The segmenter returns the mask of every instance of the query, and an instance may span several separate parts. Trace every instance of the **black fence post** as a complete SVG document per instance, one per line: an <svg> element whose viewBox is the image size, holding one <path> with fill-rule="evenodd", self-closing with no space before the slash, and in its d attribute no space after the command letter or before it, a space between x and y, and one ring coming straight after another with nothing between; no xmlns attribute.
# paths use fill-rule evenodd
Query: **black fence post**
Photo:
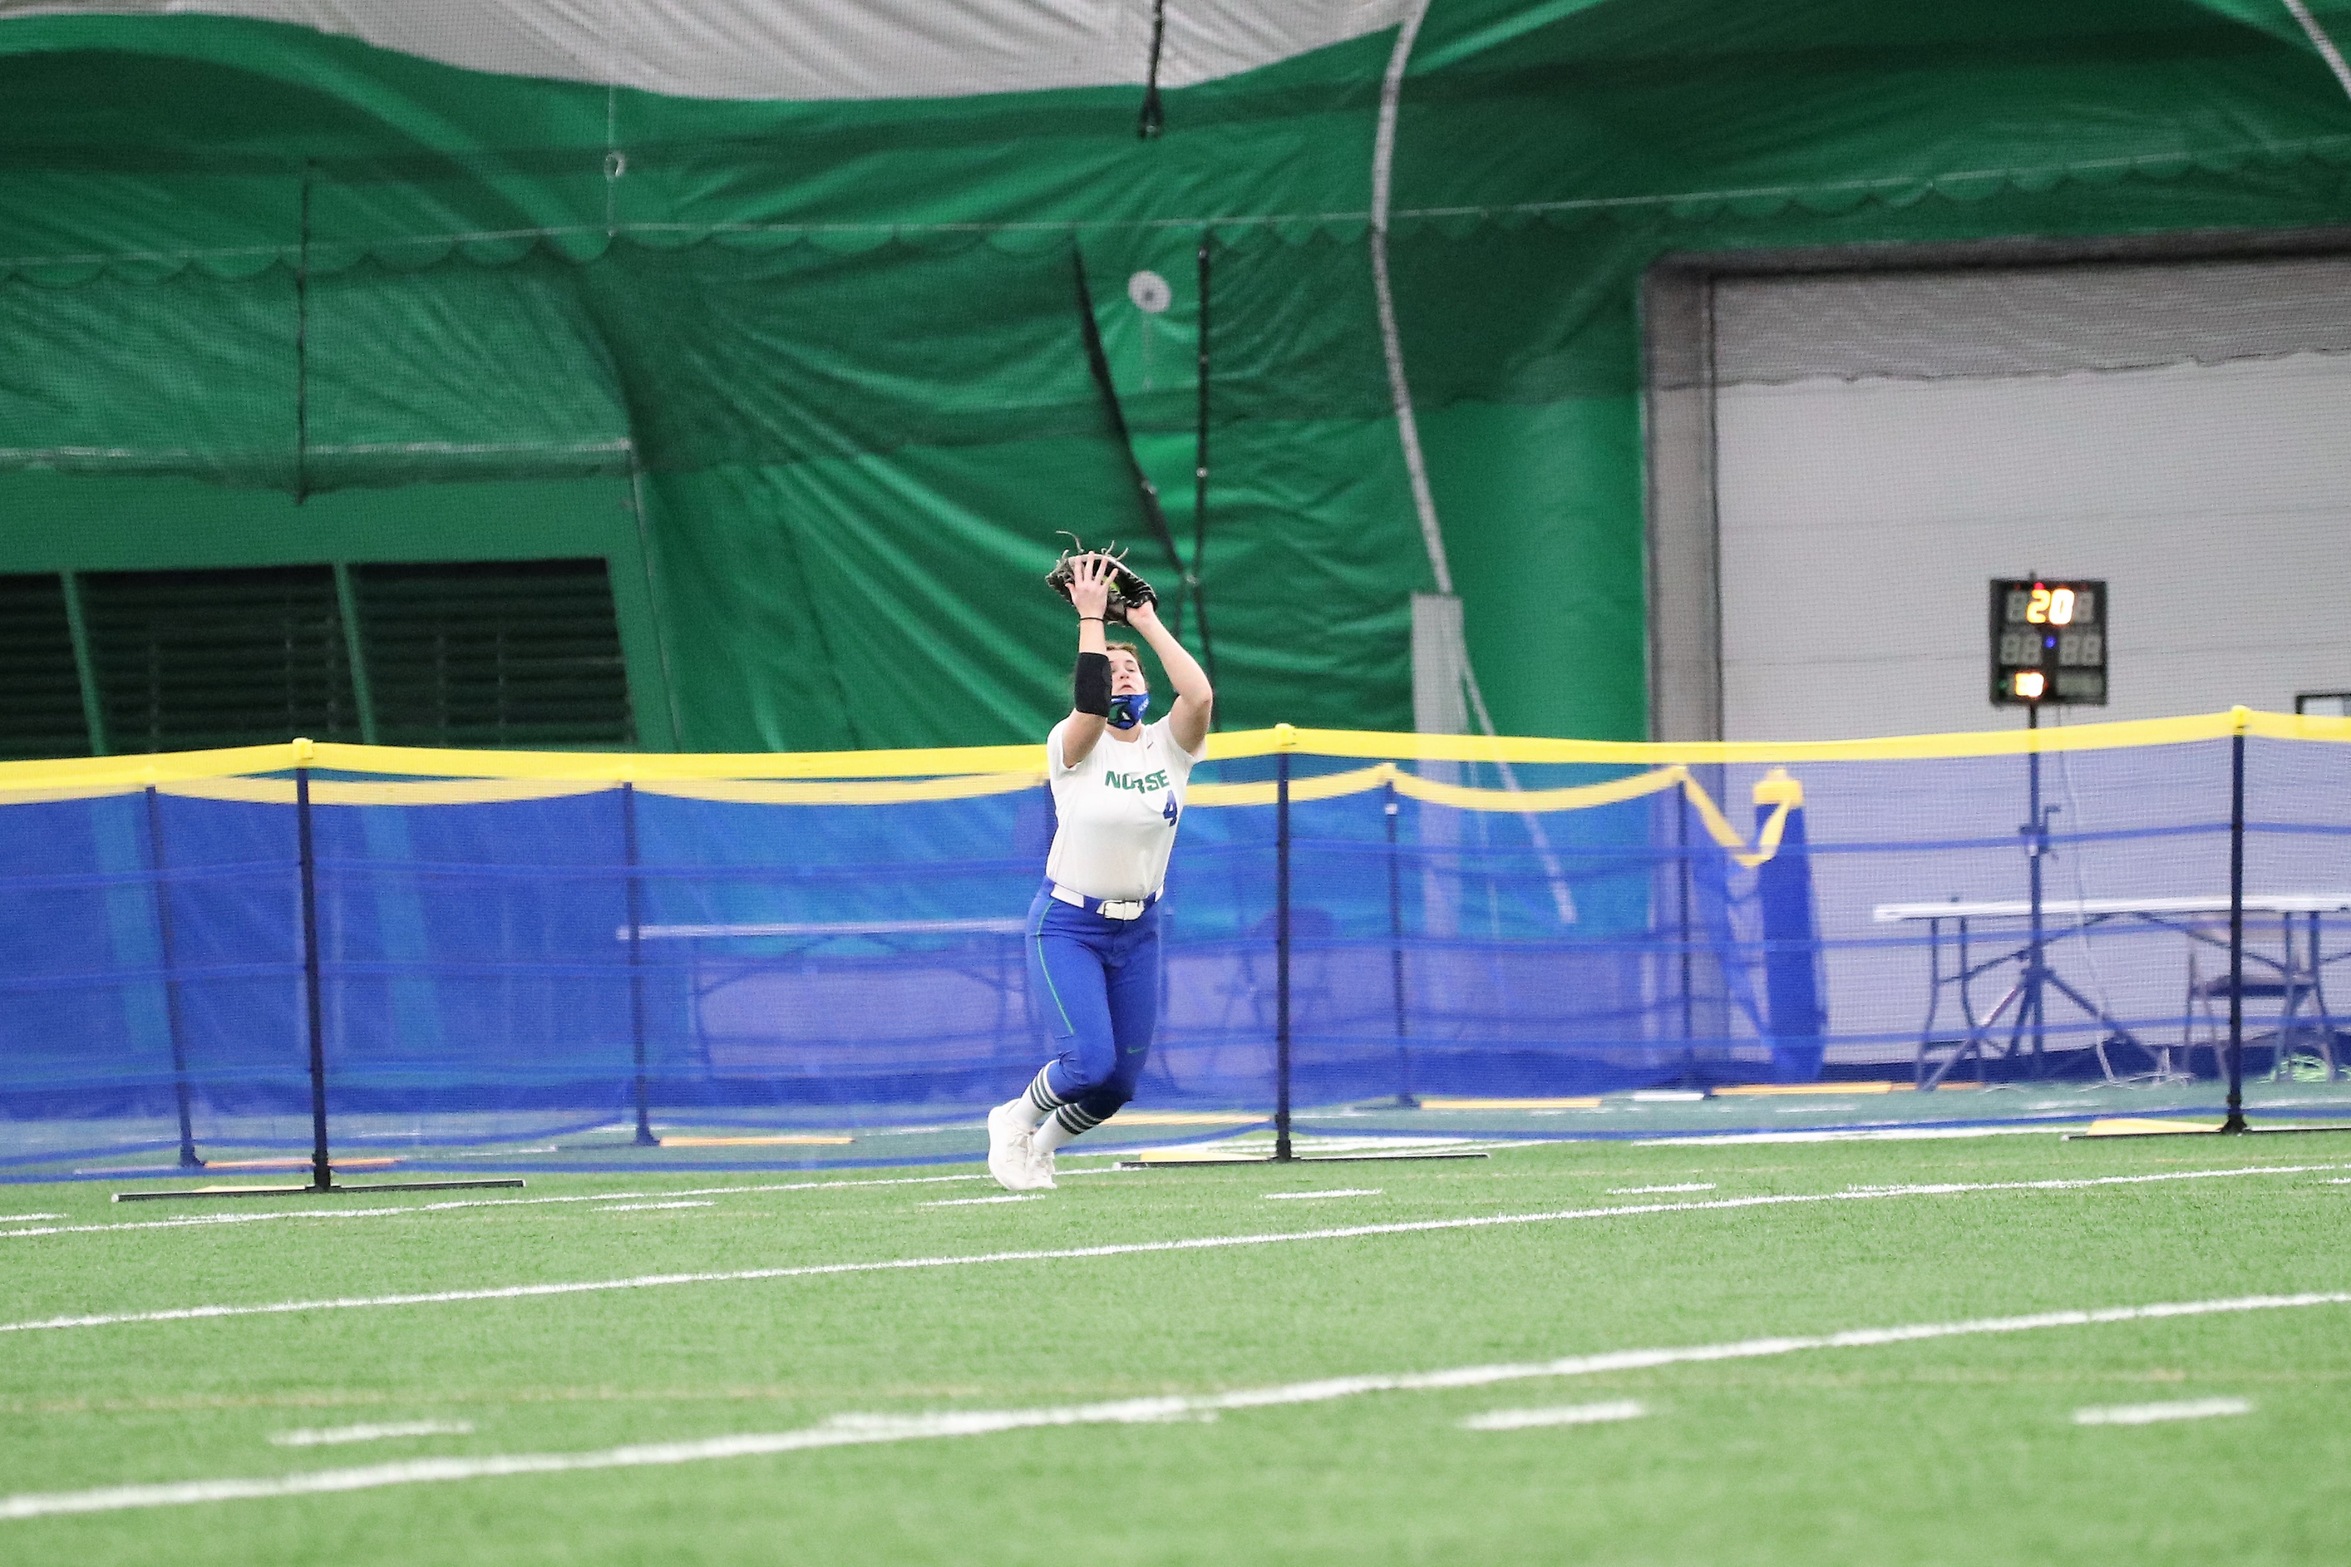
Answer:
<svg viewBox="0 0 2351 1567"><path fill-rule="evenodd" d="M162 969L166 1018L172 1061L179 1135L178 1163L182 1169L202 1169L204 1162L196 1153L192 1131L191 1099L181 1001L176 970L175 946L166 873L166 856L157 787L149 784L144 790L148 856Z"/></svg>
<svg viewBox="0 0 2351 1567"><path fill-rule="evenodd" d="M298 738L290 744L293 769L308 1065L313 1139L310 1183L299 1186L211 1186L189 1189L116 1192L114 1201L233 1198L353 1191L433 1190L486 1187L522 1187L525 1182L513 1177L374 1183L356 1188L335 1185L331 1163L328 1118L321 947L318 906L318 859L315 840L311 769L316 750L311 740ZM181 1113L183 1161L191 1152L187 1101L183 1090ZM155 811L155 789L148 789L149 809ZM161 850L157 847L155 864L161 865ZM158 818L150 816L151 835ZM185 1061L175 1050L175 1064Z"/></svg>
<svg viewBox="0 0 2351 1567"><path fill-rule="evenodd" d="M1683 1046L1683 1083L1686 1088L1696 1086L1693 929L1692 916L1693 892L1689 824L1688 786L1686 781L1673 789L1675 808L1675 843L1680 1029Z"/></svg>
<svg viewBox="0 0 2351 1567"><path fill-rule="evenodd" d="M2242 1091L2245 813L2245 737L2243 715L2240 709L2232 739L2232 785L2230 843L2229 1033L2227 1051L2227 1113L2221 1130L2225 1133L2245 1132Z"/></svg>
<svg viewBox="0 0 2351 1567"><path fill-rule="evenodd" d="M644 992L641 962L641 896L639 870L640 858L633 782L622 782L621 791L624 848L626 864L627 958L629 969L634 1077L635 1145L642 1147L660 1146L650 1127Z"/></svg>
<svg viewBox="0 0 2351 1567"><path fill-rule="evenodd" d="M1411 1088L1405 955L1404 951L1400 868L1398 844L1400 804L1392 769L1384 784L1384 810L1386 838L1392 998L1396 1040L1397 1066L1396 1106L1413 1109L1419 1103Z"/></svg>
<svg viewBox="0 0 2351 1567"><path fill-rule="evenodd" d="M1290 755L1285 748L1276 755L1277 1034L1275 1143L1274 1160L1285 1163L1294 1157L1291 1140L1291 1074L1292 1068L1291 989L1292 924L1291 891Z"/></svg>
<svg viewBox="0 0 2351 1567"><path fill-rule="evenodd" d="M1294 926L1292 862L1293 835L1291 815L1293 772L1291 752L1299 745L1297 730L1287 724L1277 724L1274 731L1274 802L1276 809L1275 871L1276 1017L1274 1148L1269 1160L1253 1153L1189 1159L1161 1167L1197 1169L1236 1164L1311 1162L1359 1162L1404 1159L1484 1159L1485 1151L1355 1151L1299 1155L1293 1145L1292 1113L1294 1052L1292 1001ZM1144 1158L1124 1165L1129 1168L1153 1167L1154 1162ZM1248 927L1262 939L1261 924Z"/></svg>
<svg viewBox="0 0 2351 1567"><path fill-rule="evenodd" d="M295 770L299 867L313 1136L312 1189L323 1191L332 1188L327 1111L326 1077L323 1044L323 1012L316 887L316 865L309 767L299 765Z"/></svg>

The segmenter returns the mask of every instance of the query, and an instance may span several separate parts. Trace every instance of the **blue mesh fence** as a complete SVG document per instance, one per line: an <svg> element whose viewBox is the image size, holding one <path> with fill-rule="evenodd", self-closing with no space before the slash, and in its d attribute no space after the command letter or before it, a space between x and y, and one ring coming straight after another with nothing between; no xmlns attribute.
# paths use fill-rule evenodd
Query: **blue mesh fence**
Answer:
<svg viewBox="0 0 2351 1567"><path fill-rule="evenodd" d="M2326 986L2351 950L2351 797L2340 743L2248 738L2240 980L2231 993L2231 738L1961 757L1713 762L1396 763L1294 755L1287 949L1280 942L1274 761L1262 756L1201 767L1163 906L1163 1022L1133 1118L1166 1139L1271 1113L1284 972L1290 989L1291 1099L1301 1113L1394 1134L1450 1112L1454 1132L1755 1130L1833 1122L2217 1111L2233 999L2251 1110L2331 1113L2346 1049ZM328 1121L342 1168L380 1159L545 1163L637 1145L640 1122L673 1158L780 1162L921 1152L926 1128L969 1127L1043 1059L1028 995L1024 921L1053 831L1047 791L1018 779L959 798L783 800L721 785L415 784L319 772L312 814L318 939L305 946L297 810L284 774L0 804L0 1174L170 1169L185 1150L224 1170L303 1164L313 1136L305 971L317 965ZM1821 1087L1866 1093L1924 1083L1939 1090L1826 1111Z"/></svg>

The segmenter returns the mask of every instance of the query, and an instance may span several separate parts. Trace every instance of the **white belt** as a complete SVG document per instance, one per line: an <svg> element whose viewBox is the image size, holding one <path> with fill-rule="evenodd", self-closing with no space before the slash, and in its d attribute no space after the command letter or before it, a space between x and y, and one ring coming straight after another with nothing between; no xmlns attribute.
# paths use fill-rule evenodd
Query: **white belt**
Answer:
<svg viewBox="0 0 2351 1567"><path fill-rule="evenodd" d="M1057 883L1049 883L1050 896L1059 902L1100 914L1113 920L1130 921L1139 918L1159 898L1156 893L1147 898L1122 900L1090 897Z"/></svg>

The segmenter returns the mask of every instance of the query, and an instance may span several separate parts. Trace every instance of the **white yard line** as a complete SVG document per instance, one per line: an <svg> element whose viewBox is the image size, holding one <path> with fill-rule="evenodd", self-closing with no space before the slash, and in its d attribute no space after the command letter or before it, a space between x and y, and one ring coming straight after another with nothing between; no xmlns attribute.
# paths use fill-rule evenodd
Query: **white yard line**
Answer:
<svg viewBox="0 0 2351 1567"><path fill-rule="evenodd" d="M716 1206L711 1200L674 1200L652 1202L626 1203L596 1208L590 1211L598 1213L622 1213L685 1209L706 1209Z"/></svg>
<svg viewBox="0 0 2351 1567"><path fill-rule="evenodd" d="M2163 1422L2250 1414L2253 1407L2249 1400L2233 1397L2211 1398L2148 1404L2082 1408L2074 1411L2073 1422L2078 1425L2142 1425Z"/></svg>
<svg viewBox="0 0 2351 1567"><path fill-rule="evenodd" d="M286 1447L307 1447L349 1444L391 1439L451 1435L471 1435L475 1428L471 1422L425 1420L407 1422L357 1425L331 1428L300 1429L274 1433L267 1438L272 1445Z"/></svg>
<svg viewBox="0 0 2351 1567"><path fill-rule="evenodd" d="M814 1264L715 1272L682 1273L369 1296L320 1298L249 1304L210 1304L150 1311L76 1315L0 1323L0 1334L167 1322L563 1296L683 1286L977 1266L1004 1263L1090 1259L1644 1216L2001 1192L2079 1191L2187 1181L2333 1172L2344 1166L2264 1166L2105 1177L1981 1183L1939 1183L1856 1191L1770 1195L1356 1225L1315 1230L1200 1237L1077 1247Z"/></svg>
<svg viewBox="0 0 2351 1567"><path fill-rule="evenodd" d="M1313 1200L1364 1197L1382 1194L1382 1189L1329 1189L1262 1194L1266 1200Z"/></svg>
<svg viewBox="0 0 2351 1567"><path fill-rule="evenodd" d="M1716 1183L1683 1183L1675 1184L1642 1186L1609 1190L1607 1194L1612 1196L1692 1193L1715 1190Z"/></svg>
<svg viewBox="0 0 2351 1567"><path fill-rule="evenodd" d="M1639 1418L1647 1413L1644 1405L1634 1399L1542 1408L1497 1410L1470 1417L1460 1422L1461 1429L1480 1431L1511 1431L1534 1428L1622 1421Z"/></svg>
<svg viewBox="0 0 2351 1567"><path fill-rule="evenodd" d="M1040 1192L1010 1193L970 1198L927 1201L916 1205L923 1208L950 1206L985 1205L1042 1200L1044 1194Z"/></svg>
<svg viewBox="0 0 2351 1567"><path fill-rule="evenodd" d="M26 1214L0 1215L0 1223L12 1224L55 1220L64 1216L56 1213L24 1213Z"/></svg>
<svg viewBox="0 0 2351 1567"><path fill-rule="evenodd" d="M2240 1297L2089 1309L1740 1340L1714 1344L1600 1352L1534 1362L1475 1365L1431 1371L1348 1376L1210 1394L1174 1395L1070 1406L913 1415L841 1415L807 1429L588 1451L434 1459L253 1478L225 1478L0 1497L0 1520L323 1494L523 1475L666 1466L834 1447L984 1435L1023 1429L1168 1422L1259 1408L1326 1403L1374 1393L1452 1390L1507 1383L1774 1357L1816 1350L1871 1348L1927 1341L2202 1316L2351 1305L2351 1292Z"/></svg>

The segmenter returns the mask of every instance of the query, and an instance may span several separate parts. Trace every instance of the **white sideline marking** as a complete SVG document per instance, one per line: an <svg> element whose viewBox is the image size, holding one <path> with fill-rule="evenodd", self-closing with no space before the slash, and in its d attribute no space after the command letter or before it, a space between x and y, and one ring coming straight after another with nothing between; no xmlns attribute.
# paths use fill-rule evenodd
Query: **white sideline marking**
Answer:
<svg viewBox="0 0 2351 1567"><path fill-rule="evenodd" d="M0 1223L19 1223L55 1220L64 1216L56 1213L27 1213L0 1216Z"/></svg>
<svg viewBox="0 0 2351 1567"><path fill-rule="evenodd" d="M1608 1195L1639 1195L1691 1193L1716 1190L1716 1183L1685 1183L1681 1184L1652 1185L1608 1190Z"/></svg>
<svg viewBox="0 0 2351 1567"><path fill-rule="evenodd" d="M2248 1399L2230 1397L2211 1398L2148 1404L2081 1408L2074 1411L2073 1422L2078 1425L2142 1425L2160 1422L2249 1414L2253 1407Z"/></svg>
<svg viewBox="0 0 2351 1567"><path fill-rule="evenodd" d="M1567 1406L1492 1411L1460 1421L1461 1429L1480 1431L1507 1431L1533 1428L1621 1421L1639 1418L1647 1413L1644 1405L1635 1399Z"/></svg>
<svg viewBox="0 0 2351 1567"><path fill-rule="evenodd" d="M1315 1200L1331 1198L1348 1198L1381 1195L1382 1189L1330 1189L1320 1190L1272 1193L1263 1194L1266 1200Z"/></svg>
<svg viewBox="0 0 2351 1567"><path fill-rule="evenodd" d="M1040 1192L1010 1193L971 1198L938 1200L919 1203L918 1207L933 1207L996 1204L1041 1200L1044 1194Z"/></svg>
<svg viewBox="0 0 2351 1567"><path fill-rule="evenodd" d="M1315 1230L1201 1237L1063 1248L797 1265L718 1272L659 1274L600 1280L557 1282L359 1297L342 1297L249 1304L213 1304L149 1311L64 1316L0 1323L0 1334L146 1323L560 1296L676 1286L948 1268L1015 1262L1074 1260L1642 1216L1998 1192L2068 1191L2210 1179L2319 1173L2344 1168L2343 1165L2264 1166L2072 1179L1971 1183L1935 1183L1861 1191L1749 1196L1674 1203L1627 1204L1557 1211L1364 1224Z"/></svg>
<svg viewBox="0 0 2351 1567"><path fill-rule="evenodd" d="M348 1444L398 1438L450 1435L471 1435L475 1428L470 1421L425 1421L356 1425L341 1427L292 1430L270 1434L268 1440L272 1445L286 1447L307 1447Z"/></svg>
<svg viewBox="0 0 2351 1567"><path fill-rule="evenodd" d="M1717 1344L1602 1352L1535 1362L1467 1366L1433 1371L1349 1376L1203 1395L1174 1395L1062 1407L938 1413L912 1416L845 1414L805 1429L591 1451L432 1459L259 1478L227 1478L0 1497L0 1520L341 1492L517 1475L663 1466L821 1448L991 1434L1023 1429L1212 1418L1229 1411L1330 1402L1371 1393L1449 1390L1518 1381L1772 1357L1813 1350L1877 1347L1950 1338L2258 1311L2351 1305L2351 1292L2329 1292L2125 1306L1745 1340Z"/></svg>
<svg viewBox="0 0 2351 1567"><path fill-rule="evenodd" d="M1848 1141L1961 1139L2007 1135L2055 1134L2063 1130L2063 1125L2055 1121L2025 1125L1978 1126L1901 1126L1718 1134L1694 1133L1634 1141L1635 1147L1671 1147L1697 1144L1720 1145L1743 1144L1792 1144ZM2086 1114L2073 1120L2092 1119Z"/></svg>
<svg viewBox="0 0 2351 1567"><path fill-rule="evenodd" d="M597 1208L591 1211L599 1213L620 1213L665 1210L711 1208L716 1204L709 1200L673 1200L652 1202L627 1203Z"/></svg>

